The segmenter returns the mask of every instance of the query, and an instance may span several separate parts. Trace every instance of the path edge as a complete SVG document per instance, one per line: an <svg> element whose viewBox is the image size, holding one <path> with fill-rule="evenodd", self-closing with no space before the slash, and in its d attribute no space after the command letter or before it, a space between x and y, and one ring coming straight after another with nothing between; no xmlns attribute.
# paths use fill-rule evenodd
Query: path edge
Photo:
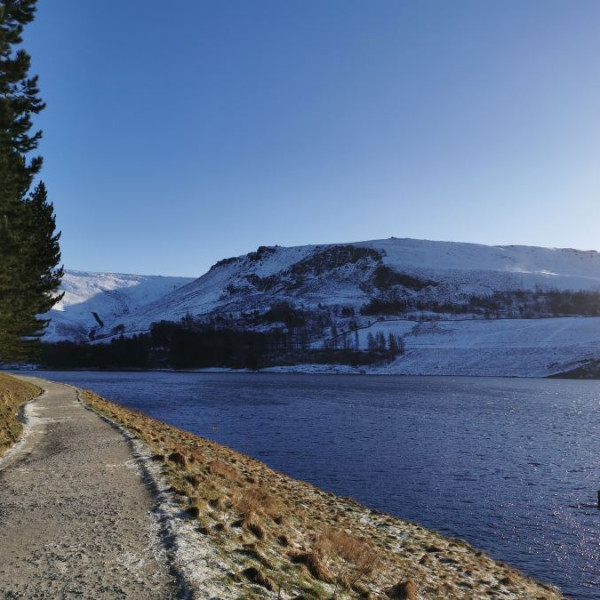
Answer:
<svg viewBox="0 0 600 600"><path fill-rule="evenodd" d="M48 393L46 389L42 387L42 393L28 400L20 406L17 412L17 419L23 424L23 429L20 436L16 442L11 446L6 451L0 458L0 471L4 470L15 456L23 450L31 435L33 422L37 415L33 414L34 407L33 405L36 401L41 399Z"/></svg>

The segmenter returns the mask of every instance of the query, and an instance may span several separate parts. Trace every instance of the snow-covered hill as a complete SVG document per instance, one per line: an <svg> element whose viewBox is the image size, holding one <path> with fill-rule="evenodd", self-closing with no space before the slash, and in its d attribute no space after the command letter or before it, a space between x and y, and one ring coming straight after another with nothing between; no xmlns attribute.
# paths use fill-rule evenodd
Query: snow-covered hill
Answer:
<svg viewBox="0 0 600 600"><path fill-rule="evenodd" d="M43 340L49 342L62 340L81 341L88 341L92 338L107 335L119 324L119 319L125 319L139 311L144 305L157 299L192 281L192 278L131 275L125 274L99 273L66 270L62 282L61 289L65 294L47 316L51 319Z"/></svg>
<svg viewBox="0 0 600 600"><path fill-rule="evenodd" d="M543 375L573 367L582 361L600 357L600 313L595 293L600 291L600 256L599 252L520 246L496 246L393 238L358 243L294 247L263 247L244 256L221 260L199 279L148 277L68 272L63 283L65 298L51 313L52 323L44 339L108 339L112 336L147 331L152 323L162 320L176 321L188 315L257 329L282 325L261 319L275 306L281 305L298 312L310 323L311 346L332 342L366 349L368 334L383 330L402 336L407 353L380 371L400 373Z"/></svg>
<svg viewBox="0 0 600 600"><path fill-rule="evenodd" d="M600 290L600 253L567 249L551 249L521 246L493 247L481 245L391 238L393 239L341 245L308 246L287 248L279 247L264 247L247 255L220 261L199 279L148 305L131 319L129 326L135 330L143 330L152 322L162 319L177 320L187 314L202 315L213 313L238 314L252 310L265 311L275 302L286 301L309 310L319 306L351 307L357 314L372 298L391 299L419 298L423 302L466 302L472 295L486 297L496 292L520 290Z"/></svg>

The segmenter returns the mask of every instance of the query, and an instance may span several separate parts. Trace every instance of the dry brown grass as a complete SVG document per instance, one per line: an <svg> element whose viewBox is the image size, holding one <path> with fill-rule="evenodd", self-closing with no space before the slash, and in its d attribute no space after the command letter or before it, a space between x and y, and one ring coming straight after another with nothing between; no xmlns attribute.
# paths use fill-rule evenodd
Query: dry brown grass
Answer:
<svg viewBox="0 0 600 600"><path fill-rule="evenodd" d="M317 579L324 582L330 583L334 581L334 577L325 564L325 558L324 556L318 547L314 547L309 551L290 552L289 556L293 563L304 565L312 576Z"/></svg>
<svg viewBox="0 0 600 600"><path fill-rule="evenodd" d="M233 502L233 508L242 515L253 513L274 518L280 517L285 508L284 502L265 487L260 485L253 485L240 488L235 491L232 498Z"/></svg>
<svg viewBox="0 0 600 600"><path fill-rule="evenodd" d="M322 558L326 563L329 571L334 573L335 582L348 588L372 576L382 560L381 550L371 541L355 535L351 535L339 529L325 528L316 541L315 546Z"/></svg>
<svg viewBox="0 0 600 600"><path fill-rule="evenodd" d="M198 520L198 531L222 550L223 563L228 565L241 598L274 597L316 600L351 598L380 599L395 597L430 599L444 598L463 599L483 598L559 600L563 598L554 588L541 585L477 551L464 542L445 538L418 526L369 509L350 499L341 498L272 470L259 461L112 403L86 392L82 396L87 404L134 432L147 443L156 461L162 464L176 498L191 517Z"/></svg>
<svg viewBox="0 0 600 600"><path fill-rule="evenodd" d="M216 460L211 462L208 466L209 471L213 474L222 476L225 480L238 480L240 476L236 468L220 460Z"/></svg>
<svg viewBox="0 0 600 600"><path fill-rule="evenodd" d="M388 591L388 595L391 600L418 600L418 589L416 583L412 580L406 580L408 581L401 582L394 586Z"/></svg>
<svg viewBox="0 0 600 600"><path fill-rule="evenodd" d="M38 396L42 391L39 387L6 374L0 374L0 457L19 439L22 432L22 425L17 418L20 407L29 400Z"/></svg>

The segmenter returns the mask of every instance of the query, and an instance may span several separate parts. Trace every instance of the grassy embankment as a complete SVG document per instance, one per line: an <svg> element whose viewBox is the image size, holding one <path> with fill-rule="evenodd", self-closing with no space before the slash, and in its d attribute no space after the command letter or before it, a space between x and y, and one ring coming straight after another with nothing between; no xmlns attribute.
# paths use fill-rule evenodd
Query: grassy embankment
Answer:
<svg viewBox="0 0 600 600"><path fill-rule="evenodd" d="M359 598L454 599L501 599L556 600L564 597L555 589L533 581L519 572L488 557L461 540L449 539L418 526L369 509L350 499L339 497L271 470L261 462L102 399L85 391L81 397L89 406L124 426L148 444L155 460L161 464L177 500L193 519L197 520L199 534L218 547L229 570L229 585L240 598L262 598L266 596L299 599Z"/></svg>
<svg viewBox="0 0 600 600"><path fill-rule="evenodd" d="M0 457L19 439L22 432L23 427L17 418L19 409L24 403L33 398L38 396L42 391L40 388L28 382L25 382L5 374L0 374Z"/></svg>

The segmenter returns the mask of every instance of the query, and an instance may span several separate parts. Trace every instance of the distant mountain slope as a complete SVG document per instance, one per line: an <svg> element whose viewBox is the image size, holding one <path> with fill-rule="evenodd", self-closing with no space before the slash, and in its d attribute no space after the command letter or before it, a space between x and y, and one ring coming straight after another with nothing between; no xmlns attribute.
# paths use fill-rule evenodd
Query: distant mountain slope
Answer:
<svg viewBox="0 0 600 600"><path fill-rule="evenodd" d="M125 318L139 310L145 305L190 282L192 278L176 277L148 276L89 272L66 270L60 289L65 292L63 299L48 314L51 320L44 337L44 341L70 340L75 341L88 341L97 335L107 334L117 325L120 318Z"/></svg>
<svg viewBox="0 0 600 600"><path fill-rule="evenodd" d="M218 262L202 277L147 306L134 320L136 329L142 329L156 319L179 319L187 313L202 315L214 312L241 312L251 310L265 310L275 301L284 300L307 307L322 305L350 306L357 310L375 297L400 298L419 297L424 301L452 302L463 301L472 295L487 296L495 292L519 290L600 290L600 254L596 252L517 246L504 247L394 238L350 244L292 247L262 247L256 252Z"/></svg>
<svg viewBox="0 0 600 600"><path fill-rule="evenodd" d="M197 322L261 331L270 328L297 329L298 340L313 347L367 349L378 332L401 337L407 352L378 372L459 374L544 375L575 367L583 361L600 359L600 256L599 252L519 246L497 246L391 238L357 243L290 247L264 247L242 256L221 260L198 279L68 272L63 283L65 298L51 313L52 323L44 339L51 341L62 339L108 341L113 337L148 331L152 323L192 317Z"/></svg>

